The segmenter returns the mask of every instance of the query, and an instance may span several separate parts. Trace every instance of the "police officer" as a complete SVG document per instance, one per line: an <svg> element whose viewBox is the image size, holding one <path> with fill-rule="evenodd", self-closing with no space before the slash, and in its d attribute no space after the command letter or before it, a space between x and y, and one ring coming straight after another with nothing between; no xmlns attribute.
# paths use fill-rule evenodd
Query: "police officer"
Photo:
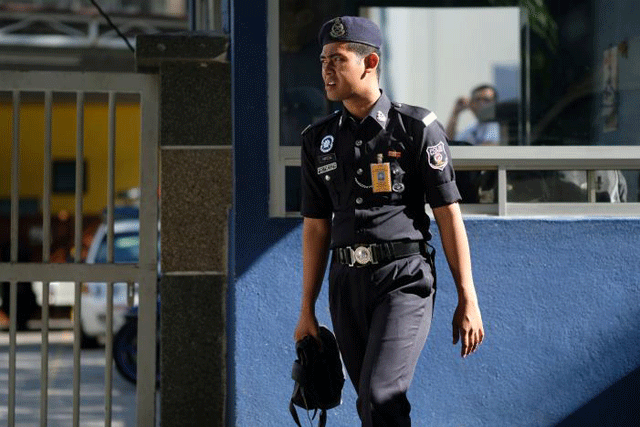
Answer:
<svg viewBox="0 0 640 427"><path fill-rule="evenodd" d="M475 351L483 339L484 333L472 277L468 243L458 204L460 199L444 130L434 113L422 108L391 102L379 88L378 75L382 37L378 26L365 18L344 16L329 21L322 26L320 33L322 75L328 100L342 102L343 108L313 124L303 131L302 160L303 270L303 291L300 315L294 335L296 341L308 335L317 336L319 330L314 308L330 254L332 259L329 274L329 303L334 330L347 371L358 395L357 408L363 426L410 426L410 406L406 394L430 327L436 287L432 248L426 243L430 238L429 217L425 212L425 202L430 204L442 238L442 244L458 290L458 303L453 320L453 343L461 342L461 355L465 357Z"/></svg>

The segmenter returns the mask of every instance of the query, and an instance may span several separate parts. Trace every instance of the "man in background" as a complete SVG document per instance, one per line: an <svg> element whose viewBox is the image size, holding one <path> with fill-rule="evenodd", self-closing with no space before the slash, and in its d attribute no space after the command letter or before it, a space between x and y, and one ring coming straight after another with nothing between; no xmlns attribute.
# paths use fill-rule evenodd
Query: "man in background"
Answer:
<svg viewBox="0 0 640 427"><path fill-rule="evenodd" d="M484 84L472 89L470 98L461 97L457 100L446 128L446 133L449 138L456 141L465 142L471 145L494 145L499 143L500 137L500 131L499 124L494 121L485 121L493 115L498 96L495 87L487 84ZM460 114L467 109L470 109L477 121L461 132L457 132L458 119Z"/></svg>

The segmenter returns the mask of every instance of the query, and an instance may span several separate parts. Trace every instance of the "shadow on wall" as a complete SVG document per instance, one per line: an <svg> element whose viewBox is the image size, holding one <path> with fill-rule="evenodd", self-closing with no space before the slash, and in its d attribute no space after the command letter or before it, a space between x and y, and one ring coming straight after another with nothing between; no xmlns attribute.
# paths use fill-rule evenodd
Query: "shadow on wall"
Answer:
<svg viewBox="0 0 640 427"><path fill-rule="evenodd" d="M640 401L638 398L638 390L640 390L640 366L604 391L557 425L555 427L600 427L605 426L628 427L636 427L640 419Z"/></svg>

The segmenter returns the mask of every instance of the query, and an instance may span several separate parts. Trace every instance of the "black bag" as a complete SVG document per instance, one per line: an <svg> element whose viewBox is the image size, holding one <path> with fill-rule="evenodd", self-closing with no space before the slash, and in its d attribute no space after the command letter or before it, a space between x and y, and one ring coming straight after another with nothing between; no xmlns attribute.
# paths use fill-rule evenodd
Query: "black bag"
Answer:
<svg viewBox="0 0 640 427"><path fill-rule="evenodd" d="M320 325L319 332L319 337L322 344L321 349L314 337L308 336L296 343L297 358L293 365L292 372L292 378L295 382L294 388L289 407L292 416L297 425L301 426L294 404L306 410L314 410L314 416L320 409L319 427L326 426L326 410L338 406L341 402L341 396L343 385L345 380L336 339L331 331Z"/></svg>

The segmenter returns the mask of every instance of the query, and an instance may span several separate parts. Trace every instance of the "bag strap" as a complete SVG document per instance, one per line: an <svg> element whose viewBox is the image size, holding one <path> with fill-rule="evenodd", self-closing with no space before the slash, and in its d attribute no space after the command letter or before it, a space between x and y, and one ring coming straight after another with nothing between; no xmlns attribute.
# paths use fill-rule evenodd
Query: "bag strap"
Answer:
<svg viewBox="0 0 640 427"><path fill-rule="evenodd" d="M320 413L318 427L325 427L327 418L327 413L325 409L322 409Z"/></svg>
<svg viewBox="0 0 640 427"><path fill-rule="evenodd" d="M294 421L298 427L302 427L300 423L298 415L293 402L291 399L289 407L291 415L294 420Z"/></svg>
<svg viewBox="0 0 640 427"><path fill-rule="evenodd" d="M297 411L293 402L293 398L290 401L289 407L291 415L294 421L298 427L302 427L298 416ZM323 409L320 411L318 427L325 427L327 419L327 413L325 409ZM318 409L316 409L313 416L311 419L315 418ZM307 412L308 414L308 409Z"/></svg>

